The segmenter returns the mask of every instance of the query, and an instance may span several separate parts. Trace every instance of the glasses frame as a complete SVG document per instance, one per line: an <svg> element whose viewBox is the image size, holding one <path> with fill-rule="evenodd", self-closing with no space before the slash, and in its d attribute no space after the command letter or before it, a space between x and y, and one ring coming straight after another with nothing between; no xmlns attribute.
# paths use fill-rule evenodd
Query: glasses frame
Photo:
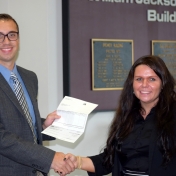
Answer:
<svg viewBox="0 0 176 176"><path fill-rule="evenodd" d="M16 41L17 40L19 36L18 37L19 33L19 32L14 31L10 31L10 32L6 34L6 35L0 32L0 34L4 36L4 40L3 38L2 42L0 40L0 43L2 43L4 42L5 38L6 37L7 37L9 41ZM17 35L17 39L13 40L9 39L9 36L7 36L11 33L16 33Z"/></svg>

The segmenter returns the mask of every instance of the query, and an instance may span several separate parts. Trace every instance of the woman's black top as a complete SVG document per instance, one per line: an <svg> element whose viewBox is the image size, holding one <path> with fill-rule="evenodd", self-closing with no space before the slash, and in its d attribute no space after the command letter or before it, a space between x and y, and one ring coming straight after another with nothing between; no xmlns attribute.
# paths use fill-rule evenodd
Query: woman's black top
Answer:
<svg viewBox="0 0 176 176"><path fill-rule="evenodd" d="M155 128L154 123L154 118L155 114L154 107L148 115L147 115L146 119L143 118L139 112L136 118L136 122L132 131L129 135L129 136L124 139L123 142L121 146L121 152L118 152L118 157L119 155L120 162L123 168L123 170L130 170L135 171L144 172L148 173L149 165L149 143L151 135L152 129Z"/></svg>

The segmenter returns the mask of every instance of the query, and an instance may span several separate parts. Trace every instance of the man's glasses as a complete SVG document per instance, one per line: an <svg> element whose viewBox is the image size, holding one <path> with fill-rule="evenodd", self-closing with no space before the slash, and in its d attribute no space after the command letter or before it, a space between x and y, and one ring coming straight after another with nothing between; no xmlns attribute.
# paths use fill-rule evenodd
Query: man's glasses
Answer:
<svg viewBox="0 0 176 176"><path fill-rule="evenodd" d="M2 43L5 39L6 36L10 41L14 41L18 39L18 36L19 32L9 32L9 33L5 35L2 33L0 33L0 43Z"/></svg>

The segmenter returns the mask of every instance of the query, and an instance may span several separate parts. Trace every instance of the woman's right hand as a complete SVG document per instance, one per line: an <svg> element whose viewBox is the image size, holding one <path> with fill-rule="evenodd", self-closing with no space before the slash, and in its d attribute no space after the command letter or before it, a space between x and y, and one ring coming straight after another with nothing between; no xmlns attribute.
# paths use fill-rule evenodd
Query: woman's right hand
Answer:
<svg viewBox="0 0 176 176"><path fill-rule="evenodd" d="M79 160L78 162L78 157L70 153L69 153L67 154L66 154L64 158L66 162L70 163L68 162L70 162L74 164L76 170L78 168Z"/></svg>

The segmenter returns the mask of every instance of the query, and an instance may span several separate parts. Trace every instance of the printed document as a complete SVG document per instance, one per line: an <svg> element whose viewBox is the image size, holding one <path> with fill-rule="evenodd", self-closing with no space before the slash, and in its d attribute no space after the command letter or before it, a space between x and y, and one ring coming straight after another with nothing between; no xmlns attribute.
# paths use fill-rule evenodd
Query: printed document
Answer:
<svg viewBox="0 0 176 176"><path fill-rule="evenodd" d="M84 132L88 116L98 105L78 99L71 97L65 96L64 98L59 105L57 109L57 114L61 116L61 118L60 119L56 119L52 124L43 131L41 132L44 134L69 142L74 143Z"/></svg>

